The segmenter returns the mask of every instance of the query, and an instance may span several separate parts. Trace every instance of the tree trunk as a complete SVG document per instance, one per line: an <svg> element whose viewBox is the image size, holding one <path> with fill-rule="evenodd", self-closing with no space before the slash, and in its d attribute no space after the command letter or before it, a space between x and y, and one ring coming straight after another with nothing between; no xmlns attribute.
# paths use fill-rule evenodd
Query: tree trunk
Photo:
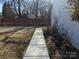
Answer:
<svg viewBox="0 0 79 59"><path fill-rule="evenodd" d="M19 0L18 1L18 8L19 14L18 15L20 19L21 16L21 7L20 9L21 5L21 1Z"/></svg>
<svg viewBox="0 0 79 59"><path fill-rule="evenodd" d="M38 6L39 2L40 1L36 0L36 20L38 17Z"/></svg>
<svg viewBox="0 0 79 59"><path fill-rule="evenodd" d="M17 1L13 0L14 4L14 9L17 15L18 15L16 7L16 2Z"/></svg>
<svg viewBox="0 0 79 59"><path fill-rule="evenodd" d="M48 20L50 26L51 24L51 15L52 7L51 0L49 0L49 5L48 16Z"/></svg>

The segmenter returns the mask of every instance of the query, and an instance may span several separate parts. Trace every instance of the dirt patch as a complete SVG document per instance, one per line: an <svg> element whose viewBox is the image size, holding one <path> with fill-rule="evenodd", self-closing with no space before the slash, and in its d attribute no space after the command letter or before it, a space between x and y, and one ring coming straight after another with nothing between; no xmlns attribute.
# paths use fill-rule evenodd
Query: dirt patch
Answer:
<svg viewBox="0 0 79 59"><path fill-rule="evenodd" d="M29 43L31 39L34 32L35 28L31 28L27 29L21 30L8 37L5 41L1 41L0 44L0 59L23 59L24 53L27 49ZM18 36L17 37L17 35L18 35ZM23 35L23 36L22 37L22 35Z"/></svg>
<svg viewBox="0 0 79 59"><path fill-rule="evenodd" d="M45 40L48 48L50 59L71 59L69 58L74 59L76 59L74 58L78 59L79 51L70 44L70 42L69 42L63 38L62 37L58 32L54 30L50 27L48 28L43 29L44 35L46 40Z"/></svg>

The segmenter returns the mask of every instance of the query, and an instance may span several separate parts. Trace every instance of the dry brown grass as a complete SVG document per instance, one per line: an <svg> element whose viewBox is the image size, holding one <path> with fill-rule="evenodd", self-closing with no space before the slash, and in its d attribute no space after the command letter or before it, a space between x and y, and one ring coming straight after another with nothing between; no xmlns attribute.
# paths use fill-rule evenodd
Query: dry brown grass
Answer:
<svg viewBox="0 0 79 59"><path fill-rule="evenodd" d="M35 29L33 28L29 28L31 29L24 29L16 32L12 35L9 37L7 37L9 38L4 41L1 41L0 44L0 59L22 59L24 54L24 52L27 48L32 36ZM6 36L1 35L0 36L0 40L1 40ZM1 37L2 37L2 38L1 39Z"/></svg>

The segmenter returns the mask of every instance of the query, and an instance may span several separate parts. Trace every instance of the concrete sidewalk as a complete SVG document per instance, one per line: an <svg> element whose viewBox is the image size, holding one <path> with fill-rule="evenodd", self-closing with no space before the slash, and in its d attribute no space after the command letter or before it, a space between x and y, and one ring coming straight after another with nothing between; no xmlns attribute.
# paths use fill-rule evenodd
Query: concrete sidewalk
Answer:
<svg viewBox="0 0 79 59"><path fill-rule="evenodd" d="M23 58L24 59L49 59L49 55L48 52L45 41L43 34L42 28L36 28L36 29L33 36L31 41L30 42L29 47L28 45L27 52L26 50Z"/></svg>

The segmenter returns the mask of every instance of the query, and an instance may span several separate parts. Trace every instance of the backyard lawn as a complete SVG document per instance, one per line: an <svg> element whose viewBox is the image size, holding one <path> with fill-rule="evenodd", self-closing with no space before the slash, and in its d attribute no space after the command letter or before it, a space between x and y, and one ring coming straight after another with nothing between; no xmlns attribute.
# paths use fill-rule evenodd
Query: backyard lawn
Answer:
<svg viewBox="0 0 79 59"><path fill-rule="evenodd" d="M36 28L28 27L22 27L24 28L18 27L0 27L0 34L1 32L0 37L0 59L22 59L23 58L24 50L25 52L27 48L32 36L35 29ZM21 28L21 29L20 30L20 28ZM16 30L17 29L19 30Z"/></svg>

